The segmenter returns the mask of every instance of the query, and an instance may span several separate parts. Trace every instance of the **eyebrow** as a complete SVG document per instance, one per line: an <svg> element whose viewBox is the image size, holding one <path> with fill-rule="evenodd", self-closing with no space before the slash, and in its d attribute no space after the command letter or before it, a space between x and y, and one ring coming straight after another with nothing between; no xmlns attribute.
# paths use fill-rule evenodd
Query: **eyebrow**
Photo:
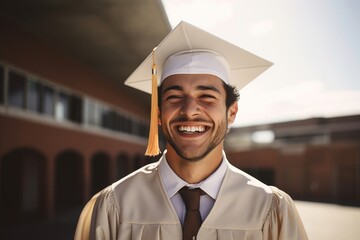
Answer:
<svg viewBox="0 0 360 240"><path fill-rule="evenodd" d="M216 92L220 94L221 94L220 90L215 87L216 86L208 85L200 85L196 87L196 90L202 90L200 91L208 90ZM166 88L162 91L163 94L170 90L183 91L183 87L182 87L178 85L173 85L175 86L170 86Z"/></svg>
<svg viewBox="0 0 360 240"><path fill-rule="evenodd" d="M167 92L167 91L174 90L181 91L184 89L180 86L178 85L175 85L168 87L163 90L162 93L163 94Z"/></svg>
<svg viewBox="0 0 360 240"><path fill-rule="evenodd" d="M197 90L209 90L214 91L220 94L221 94L220 90L215 87L216 86L210 85L201 85L197 87Z"/></svg>

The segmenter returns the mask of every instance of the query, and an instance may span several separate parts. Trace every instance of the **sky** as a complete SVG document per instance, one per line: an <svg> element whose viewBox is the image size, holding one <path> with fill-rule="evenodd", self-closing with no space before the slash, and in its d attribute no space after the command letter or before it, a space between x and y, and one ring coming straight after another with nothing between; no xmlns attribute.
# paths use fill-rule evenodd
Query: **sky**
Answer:
<svg viewBox="0 0 360 240"><path fill-rule="evenodd" d="M164 7L171 25L175 27L182 19L274 63L274 65L240 91L239 111L233 127L238 127L272 123L319 117L332 117L356 114L360 113L360 0L303 0L299 1L277 0L163 0Z"/></svg>

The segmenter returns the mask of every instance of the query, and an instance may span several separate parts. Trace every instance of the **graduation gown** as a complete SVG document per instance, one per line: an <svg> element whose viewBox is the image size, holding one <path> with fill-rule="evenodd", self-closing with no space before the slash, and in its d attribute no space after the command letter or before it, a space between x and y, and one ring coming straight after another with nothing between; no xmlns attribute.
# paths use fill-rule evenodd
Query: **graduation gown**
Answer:
<svg viewBox="0 0 360 240"><path fill-rule="evenodd" d="M146 166L106 188L91 199L81 213L75 235L76 240L92 239L121 240L138 240L142 239L155 240L182 240L182 227L175 210L167 194L158 171L158 162ZM308 239L304 227L292 200L286 193L274 187L270 187L238 169L228 163L228 168L214 206L200 228L197 238L199 240L214 240L249 239L253 240L268 239L280 239L285 240Z"/></svg>

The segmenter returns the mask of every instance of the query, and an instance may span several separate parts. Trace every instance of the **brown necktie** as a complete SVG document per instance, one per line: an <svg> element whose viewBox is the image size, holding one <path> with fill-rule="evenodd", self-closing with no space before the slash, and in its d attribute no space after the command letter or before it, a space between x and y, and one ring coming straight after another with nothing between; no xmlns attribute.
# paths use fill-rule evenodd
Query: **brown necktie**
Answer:
<svg viewBox="0 0 360 240"><path fill-rule="evenodd" d="M186 187L181 188L179 192L183 200L186 207L186 212L183 227L183 240L191 240L196 239L193 237L196 237L198 231L202 223L202 220L201 215L199 209L200 195L204 194L204 193L200 188L190 189Z"/></svg>

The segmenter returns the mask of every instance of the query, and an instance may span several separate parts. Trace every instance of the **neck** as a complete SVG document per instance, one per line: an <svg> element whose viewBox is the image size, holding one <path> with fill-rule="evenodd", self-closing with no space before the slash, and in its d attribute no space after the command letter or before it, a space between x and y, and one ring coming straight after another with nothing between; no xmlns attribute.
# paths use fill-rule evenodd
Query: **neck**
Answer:
<svg viewBox="0 0 360 240"><path fill-rule="evenodd" d="M222 144L218 144L220 145L215 148L207 155L203 158L195 161L184 159L179 156L171 146L168 146L167 149L166 158L169 165L176 174L182 179L188 183L193 184L199 183L204 180L212 174L220 166L222 159L222 148L223 148Z"/></svg>

